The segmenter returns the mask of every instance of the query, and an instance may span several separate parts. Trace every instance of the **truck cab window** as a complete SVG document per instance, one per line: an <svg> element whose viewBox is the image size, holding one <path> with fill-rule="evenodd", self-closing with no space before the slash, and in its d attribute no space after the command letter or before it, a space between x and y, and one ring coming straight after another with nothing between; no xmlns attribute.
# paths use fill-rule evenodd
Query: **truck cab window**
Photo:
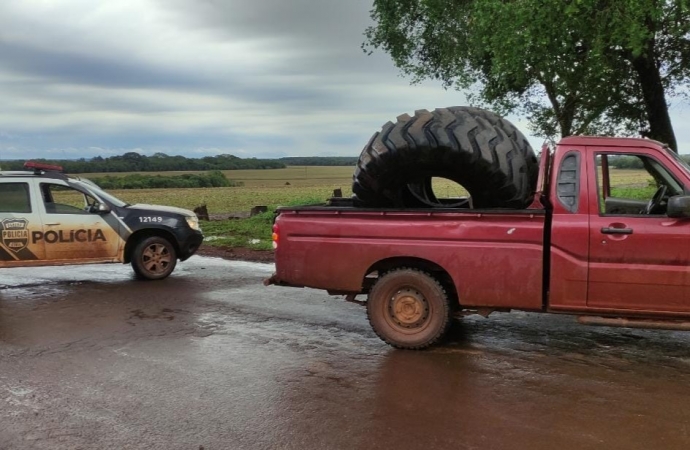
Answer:
<svg viewBox="0 0 690 450"><path fill-rule="evenodd" d="M32 213L29 191L29 187L27 183L2 183L0 186L0 213Z"/></svg>
<svg viewBox="0 0 690 450"><path fill-rule="evenodd" d="M70 187L57 184L47 183L41 183L41 193L47 214L89 214L90 208L95 202L93 198L77 190Z"/></svg>
<svg viewBox="0 0 690 450"><path fill-rule="evenodd" d="M562 160L557 180L557 195L560 202L567 210L573 213L577 212L579 204L580 156L580 152L572 151L567 154Z"/></svg>
<svg viewBox="0 0 690 450"><path fill-rule="evenodd" d="M600 154L596 156L597 178L597 188L600 213L606 215L665 215L668 197L683 194L683 187L661 164L654 159L644 155L630 154Z"/></svg>

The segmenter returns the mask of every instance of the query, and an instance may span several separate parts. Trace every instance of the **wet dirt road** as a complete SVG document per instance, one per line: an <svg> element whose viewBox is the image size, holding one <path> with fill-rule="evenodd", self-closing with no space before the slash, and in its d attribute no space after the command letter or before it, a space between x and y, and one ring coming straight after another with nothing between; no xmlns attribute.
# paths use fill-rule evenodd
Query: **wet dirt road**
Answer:
<svg viewBox="0 0 690 450"><path fill-rule="evenodd" d="M195 257L164 282L135 282L127 266L98 266L0 271L0 449L328 449L682 449L690 448L690 333L589 328L575 324L572 318L515 313L465 320L446 345L422 352L395 351L379 341L369 329L363 308L316 291L260 286L261 280L271 273L272 266Z"/></svg>

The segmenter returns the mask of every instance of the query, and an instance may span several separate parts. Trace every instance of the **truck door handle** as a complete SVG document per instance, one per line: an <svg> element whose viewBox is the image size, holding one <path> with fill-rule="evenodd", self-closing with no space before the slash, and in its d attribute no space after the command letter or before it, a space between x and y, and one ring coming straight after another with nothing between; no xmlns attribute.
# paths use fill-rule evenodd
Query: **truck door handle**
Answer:
<svg viewBox="0 0 690 450"><path fill-rule="evenodd" d="M600 229L602 234L621 235L628 235L633 234L633 229L629 228L618 228L608 227L604 227Z"/></svg>
<svg viewBox="0 0 690 450"><path fill-rule="evenodd" d="M50 226L57 226L61 224L59 223L45 223L45 225Z"/></svg>

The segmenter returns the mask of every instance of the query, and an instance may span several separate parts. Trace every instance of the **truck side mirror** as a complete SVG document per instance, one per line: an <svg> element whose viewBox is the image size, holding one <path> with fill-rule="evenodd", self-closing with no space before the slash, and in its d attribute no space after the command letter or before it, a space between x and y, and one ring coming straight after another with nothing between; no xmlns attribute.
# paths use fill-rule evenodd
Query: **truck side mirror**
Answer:
<svg viewBox="0 0 690 450"><path fill-rule="evenodd" d="M678 195L678 196L669 197L667 207L667 216L673 218L690 218L690 195Z"/></svg>

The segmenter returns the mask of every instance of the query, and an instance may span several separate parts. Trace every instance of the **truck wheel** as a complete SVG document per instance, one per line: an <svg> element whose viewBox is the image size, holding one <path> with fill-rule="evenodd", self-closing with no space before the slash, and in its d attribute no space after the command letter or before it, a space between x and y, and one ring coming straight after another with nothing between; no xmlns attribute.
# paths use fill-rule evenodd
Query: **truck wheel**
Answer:
<svg viewBox="0 0 690 450"><path fill-rule="evenodd" d="M438 108L432 112L424 110L417 111L414 116L401 115L395 124L390 122L384 126L381 132L374 134L361 153L353 178L354 202L360 206L381 207L410 207L441 206L428 191L431 177L442 177L456 182L469 190L475 208L525 208L529 203L535 187L538 168L535 155L527 141L516 142L503 130L504 126L495 126L481 115L476 108ZM506 129L513 133L519 133L512 125Z"/></svg>
<svg viewBox="0 0 690 450"><path fill-rule="evenodd" d="M382 340L395 347L405 349L423 349L437 342L444 337L450 326L452 309L446 292L439 282L427 273L415 269L403 268L388 272L381 276L369 293L367 304L367 315L372 328Z"/></svg>
<svg viewBox="0 0 690 450"><path fill-rule="evenodd" d="M175 248L167 239L157 236L153 236L145 239L138 243L135 248L132 255L131 262L133 269L139 278L150 280L157 280L166 278L171 274L175 267L177 262L177 258Z"/></svg>

